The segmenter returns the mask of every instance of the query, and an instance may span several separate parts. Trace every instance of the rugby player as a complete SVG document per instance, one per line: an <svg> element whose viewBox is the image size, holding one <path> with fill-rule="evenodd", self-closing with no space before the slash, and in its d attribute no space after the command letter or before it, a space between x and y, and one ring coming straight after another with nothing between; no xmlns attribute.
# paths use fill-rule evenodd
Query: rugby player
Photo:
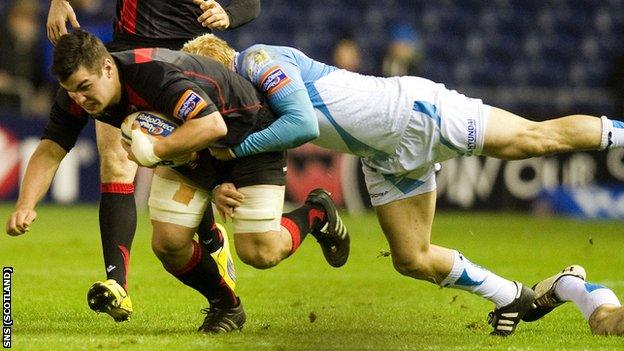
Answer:
<svg viewBox="0 0 624 351"><path fill-rule="evenodd" d="M469 291L493 302L496 308L489 314L489 323L494 327L493 334L505 336L513 333L524 314L535 306L535 292L519 282L505 279L472 262L457 251L432 244L430 238L435 209L436 193L435 172L440 162L458 156L484 155L504 159L521 159L575 150L599 150L624 146L624 122L584 115L568 116L542 122L534 122L447 89L442 85L420 77L402 77L382 78L357 74L315 61L295 48L264 45L255 45L239 53L215 36L208 33L185 44L184 51L214 58L245 77L265 93L272 109L281 117L266 129L252 134L233 148L213 149L213 154L220 159L230 159L290 148L300 145L308 132L318 124L320 136L311 142L322 147L362 157L362 166L371 201L390 246L395 269L401 274L447 287ZM241 197L230 184L215 189L215 201L220 212L229 213L237 206Z"/></svg>
<svg viewBox="0 0 624 351"><path fill-rule="evenodd" d="M95 282L87 294L89 307L98 312L106 312L117 321L127 320L133 311L128 291L127 278L130 260L131 246L136 228L136 207L134 197L134 180L137 168L136 164L129 161L120 145L120 131L96 120L96 138L100 160L101 195L99 217L104 264L107 280ZM119 51L145 47L160 47L178 49L188 40L214 29L224 30L236 28L256 18L260 12L260 0L231 0L226 8L213 0L180 0L173 3L163 0L118 0L116 4L116 14L113 25L114 30L113 39L107 46L110 51ZM47 21L47 33L51 43L56 43L62 35L67 34L67 23L76 28L80 26L70 2L65 0L51 0ZM222 252L221 258L225 260L225 253L222 249L224 231L218 228L210 211L208 211L199 228L200 241L210 253ZM25 217L37 214L19 206L17 210Z"/></svg>

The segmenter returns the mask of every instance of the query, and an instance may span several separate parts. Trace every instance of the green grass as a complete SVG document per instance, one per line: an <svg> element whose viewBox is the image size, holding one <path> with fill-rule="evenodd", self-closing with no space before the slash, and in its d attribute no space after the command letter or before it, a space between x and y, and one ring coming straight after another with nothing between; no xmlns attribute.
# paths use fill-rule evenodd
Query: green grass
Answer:
<svg viewBox="0 0 624 351"><path fill-rule="evenodd" d="M331 268L325 263L315 240L306 240L298 253L271 270L256 270L237 261L238 275L238 292L243 299L248 318L243 332L224 335L204 335L194 331L203 319L199 311L206 304L200 296L165 273L150 249L150 226L146 214L142 214L132 253L130 286L135 312L131 322L116 324L107 315L97 315L86 307L85 294L92 282L104 278L95 206L71 207L42 206L32 231L23 237L0 236L0 264L13 267L13 347L18 350L90 350L94 349L147 350L328 350L517 349L528 350L561 349L622 349L623 338L592 336L583 318L572 304L564 305L542 321L520 325L515 335L508 338L491 337L485 319L492 306L488 302L460 290L444 289L403 277L393 271L390 258L379 254L388 247L373 214L344 218L353 237L350 261L341 269ZM571 263L584 264L591 281L608 284L620 296L624 296L624 281L622 277L624 242L622 222L597 222L536 218L526 215L460 212L438 214L432 235L434 243L459 249L471 260L504 276L531 284ZM0 204L0 216L7 218L12 206Z"/></svg>

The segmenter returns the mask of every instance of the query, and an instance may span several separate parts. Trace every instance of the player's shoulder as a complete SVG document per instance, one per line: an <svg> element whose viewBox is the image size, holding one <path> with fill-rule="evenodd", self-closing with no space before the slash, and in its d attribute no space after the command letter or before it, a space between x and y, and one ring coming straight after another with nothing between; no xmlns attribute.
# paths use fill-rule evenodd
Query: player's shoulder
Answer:
<svg viewBox="0 0 624 351"><path fill-rule="evenodd" d="M286 47L282 47L260 44L256 44L242 51L239 57L239 71L248 77L253 81L258 79L269 69L273 67L282 65L289 60L290 52Z"/></svg>

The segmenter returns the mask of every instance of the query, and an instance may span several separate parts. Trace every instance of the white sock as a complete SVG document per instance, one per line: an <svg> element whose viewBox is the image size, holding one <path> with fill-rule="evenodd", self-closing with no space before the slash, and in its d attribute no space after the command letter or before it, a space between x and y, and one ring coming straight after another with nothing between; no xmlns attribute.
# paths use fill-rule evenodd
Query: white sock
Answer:
<svg viewBox="0 0 624 351"><path fill-rule="evenodd" d="M602 128L602 132L600 148L602 150L620 147L624 147L624 122L616 120L610 120L605 116L601 116Z"/></svg>
<svg viewBox="0 0 624 351"><path fill-rule="evenodd" d="M442 281L441 286L454 288L468 291L483 297L495 303L497 307L502 307L507 305L513 301L516 295L518 289L515 283L499 276L473 263L467 259L457 251L453 250L454 256L454 261L452 269L448 276Z"/></svg>
<svg viewBox="0 0 624 351"><path fill-rule="evenodd" d="M563 301L571 301L580 309L586 320L588 320L595 310L600 306L604 304L612 304L617 306L621 306L620 302L613 292L613 291L601 285L586 282L577 277L571 276L563 276L557 283L555 290L555 294Z"/></svg>

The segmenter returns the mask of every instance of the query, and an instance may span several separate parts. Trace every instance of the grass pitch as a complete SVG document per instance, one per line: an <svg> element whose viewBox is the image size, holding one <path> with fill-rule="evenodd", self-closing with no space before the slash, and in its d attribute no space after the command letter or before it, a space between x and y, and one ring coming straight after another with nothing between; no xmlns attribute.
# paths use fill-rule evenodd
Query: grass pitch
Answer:
<svg viewBox="0 0 624 351"><path fill-rule="evenodd" d="M585 320L573 305L566 304L541 321L520 325L514 335L508 338L492 337L485 319L492 306L489 302L460 290L444 289L404 277L394 272L386 243L373 214L344 218L352 237L351 260L341 269L328 267L314 238L308 238L295 255L271 270L256 270L237 261L238 286L248 317L243 331L224 335L204 335L195 331L204 317L198 311L206 305L203 298L165 273L150 249L150 225L145 213L141 215L132 254L129 288L135 311L130 322L116 324L106 315L99 315L88 309L85 294L92 282L104 279L96 206L69 207L43 206L38 210L39 216L30 234L16 238L0 235L0 265L13 267L12 312L15 323L12 329L13 348L19 350L199 350L445 350L449 349L476 350L489 349L538 350L571 349L622 349L624 338L591 336ZM458 249L473 261L505 277L531 284L574 262L587 268L588 280L609 285L624 301L624 252L623 222L598 222L536 218L526 215L458 212L437 214L432 237L434 243ZM1 218L6 219L13 205L0 205Z"/></svg>

